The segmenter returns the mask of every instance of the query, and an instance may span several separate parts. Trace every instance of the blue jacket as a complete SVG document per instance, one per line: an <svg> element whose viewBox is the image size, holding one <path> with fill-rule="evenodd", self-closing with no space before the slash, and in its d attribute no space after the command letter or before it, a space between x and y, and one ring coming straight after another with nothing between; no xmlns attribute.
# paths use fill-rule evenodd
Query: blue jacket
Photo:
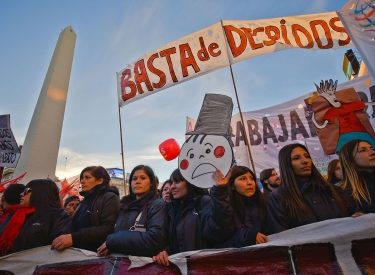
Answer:
<svg viewBox="0 0 375 275"><path fill-rule="evenodd" d="M115 226L114 233L109 235L106 240L106 245L109 251L120 253L127 255L153 257L163 250L166 245L168 232L166 205L164 201L158 199L154 196L155 192L151 191L143 197L130 203L122 206ZM137 217L142 210L142 214L138 223L137 230L144 230L144 232L129 230L135 223Z"/></svg>
<svg viewBox="0 0 375 275"><path fill-rule="evenodd" d="M209 248L213 248L213 243L220 241L228 237L228 233L222 230L222 219L213 214L211 207L211 199L209 195L197 196L184 198L182 202L174 201L170 204L169 215L169 245L166 249L169 255L187 251L190 251ZM230 216L231 212L228 212L226 216Z"/></svg>
<svg viewBox="0 0 375 275"><path fill-rule="evenodd" d="M221 220L220 224L222 233L222 236L229 235L224 241L219 241L214 244L215 248L238 247L236 248L253 245L256 243L256 237L259 232L264 232L265 228L262 228L260 213L260 209L258 201L258 197L254 195L250 197L240 196L244 206L244 220L242 220L238 214L231 207L229 199L229 194L227 186L221 187L214 186L211 192L212 204L212 211L217 218Z"/></svg>

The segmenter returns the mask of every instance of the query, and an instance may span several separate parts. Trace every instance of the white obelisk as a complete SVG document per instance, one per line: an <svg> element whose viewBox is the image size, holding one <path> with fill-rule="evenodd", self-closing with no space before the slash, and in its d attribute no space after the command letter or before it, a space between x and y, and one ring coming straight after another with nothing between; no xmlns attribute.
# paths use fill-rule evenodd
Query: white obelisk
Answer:
<svg viewBox="0 0 375 275"><path fill-rule="evenodd" d="M45 179L49 177L54 180L62 128L67 97L71 71L76 39L76 34L71 26L64 29L60 34L35 108L21 152L21 156L14 173L13 178L21 175L26 172L26 176L21 181L25 184L34 179Z"/></svg>

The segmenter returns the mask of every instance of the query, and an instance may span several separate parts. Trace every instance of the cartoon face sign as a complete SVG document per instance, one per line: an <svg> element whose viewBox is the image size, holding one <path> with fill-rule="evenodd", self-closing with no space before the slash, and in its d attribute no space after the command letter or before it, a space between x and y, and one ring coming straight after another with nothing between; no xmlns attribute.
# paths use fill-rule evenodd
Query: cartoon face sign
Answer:
<svg viewBox="0 0 375 275"><path fill-rule="evenodd" d="M212 172L216 171L216 168L220 169L223 174L227 175L230 169L233 159L233 152L228 140L225 136L215 135L193 135L184 143L179 154L178 164L181 173L186 180L197 187L205 188L209 188L216 184L212 177Z"/></svg>
<svg viewBox="0 0 375 275"><path fill-rule="evenodd" d="M336 108L341 106L341 104L337 99L335 93L336 92L328 91L325 93L319 94L323 97L334 107L336 107Z"/></svg>

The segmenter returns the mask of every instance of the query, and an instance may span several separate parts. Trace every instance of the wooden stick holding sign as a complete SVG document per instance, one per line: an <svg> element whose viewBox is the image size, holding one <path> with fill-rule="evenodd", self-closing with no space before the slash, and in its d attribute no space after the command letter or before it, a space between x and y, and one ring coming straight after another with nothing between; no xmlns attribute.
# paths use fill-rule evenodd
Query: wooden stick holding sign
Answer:
<svg viewBox="0 0 375 275"><path fill-rule="evenodd" d="M230 66L230 70L233 84L236 97L236 99L240 115L241 119L241 126L245 135L245 143L246 141L249 156L250 162L252 165L253 172L254 172L256 176L256 172L255 167L250 147L250 143L248 139L248 136L244 122L244 121L241 109L238 95L234 78L232 67L231 63ZM222 20L221 19L221 24L223 29L224 29ZM228 50L228 59L229 57L229 48ZM226 36L225 30L224 32L225 36Z"/></svg>

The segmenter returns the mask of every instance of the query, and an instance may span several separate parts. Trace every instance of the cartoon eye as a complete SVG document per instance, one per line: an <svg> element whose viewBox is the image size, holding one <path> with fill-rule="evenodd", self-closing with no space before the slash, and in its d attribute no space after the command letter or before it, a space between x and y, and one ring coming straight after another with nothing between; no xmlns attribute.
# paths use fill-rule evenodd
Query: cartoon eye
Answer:
<svg viewBox="0 0 375 275"><path fill-rule="evenodd" d="M207 149L206 152L208 154L212 151L209 149Z"/></svg>
<svg viewBox="0 0 375 275"><path fill-rule="evenodd" d="M194 158L194 154L190 154L190 157L191 159Z"/></svg>
<svg viewBox="0 0 375 275"><path fill-rule="evenodd" d="M189 162L185 159L183 160L182 160L180 164L180 168L183 170L186 170L188 168L189 164Z"/></svg>
<svg viewBox="0 0 375 275"><path fill-rule="evenodd" d="M215 157L217 158L221 158L225 153L225 148L223 146L219 146L215 148L214 153Z"/></svg>

